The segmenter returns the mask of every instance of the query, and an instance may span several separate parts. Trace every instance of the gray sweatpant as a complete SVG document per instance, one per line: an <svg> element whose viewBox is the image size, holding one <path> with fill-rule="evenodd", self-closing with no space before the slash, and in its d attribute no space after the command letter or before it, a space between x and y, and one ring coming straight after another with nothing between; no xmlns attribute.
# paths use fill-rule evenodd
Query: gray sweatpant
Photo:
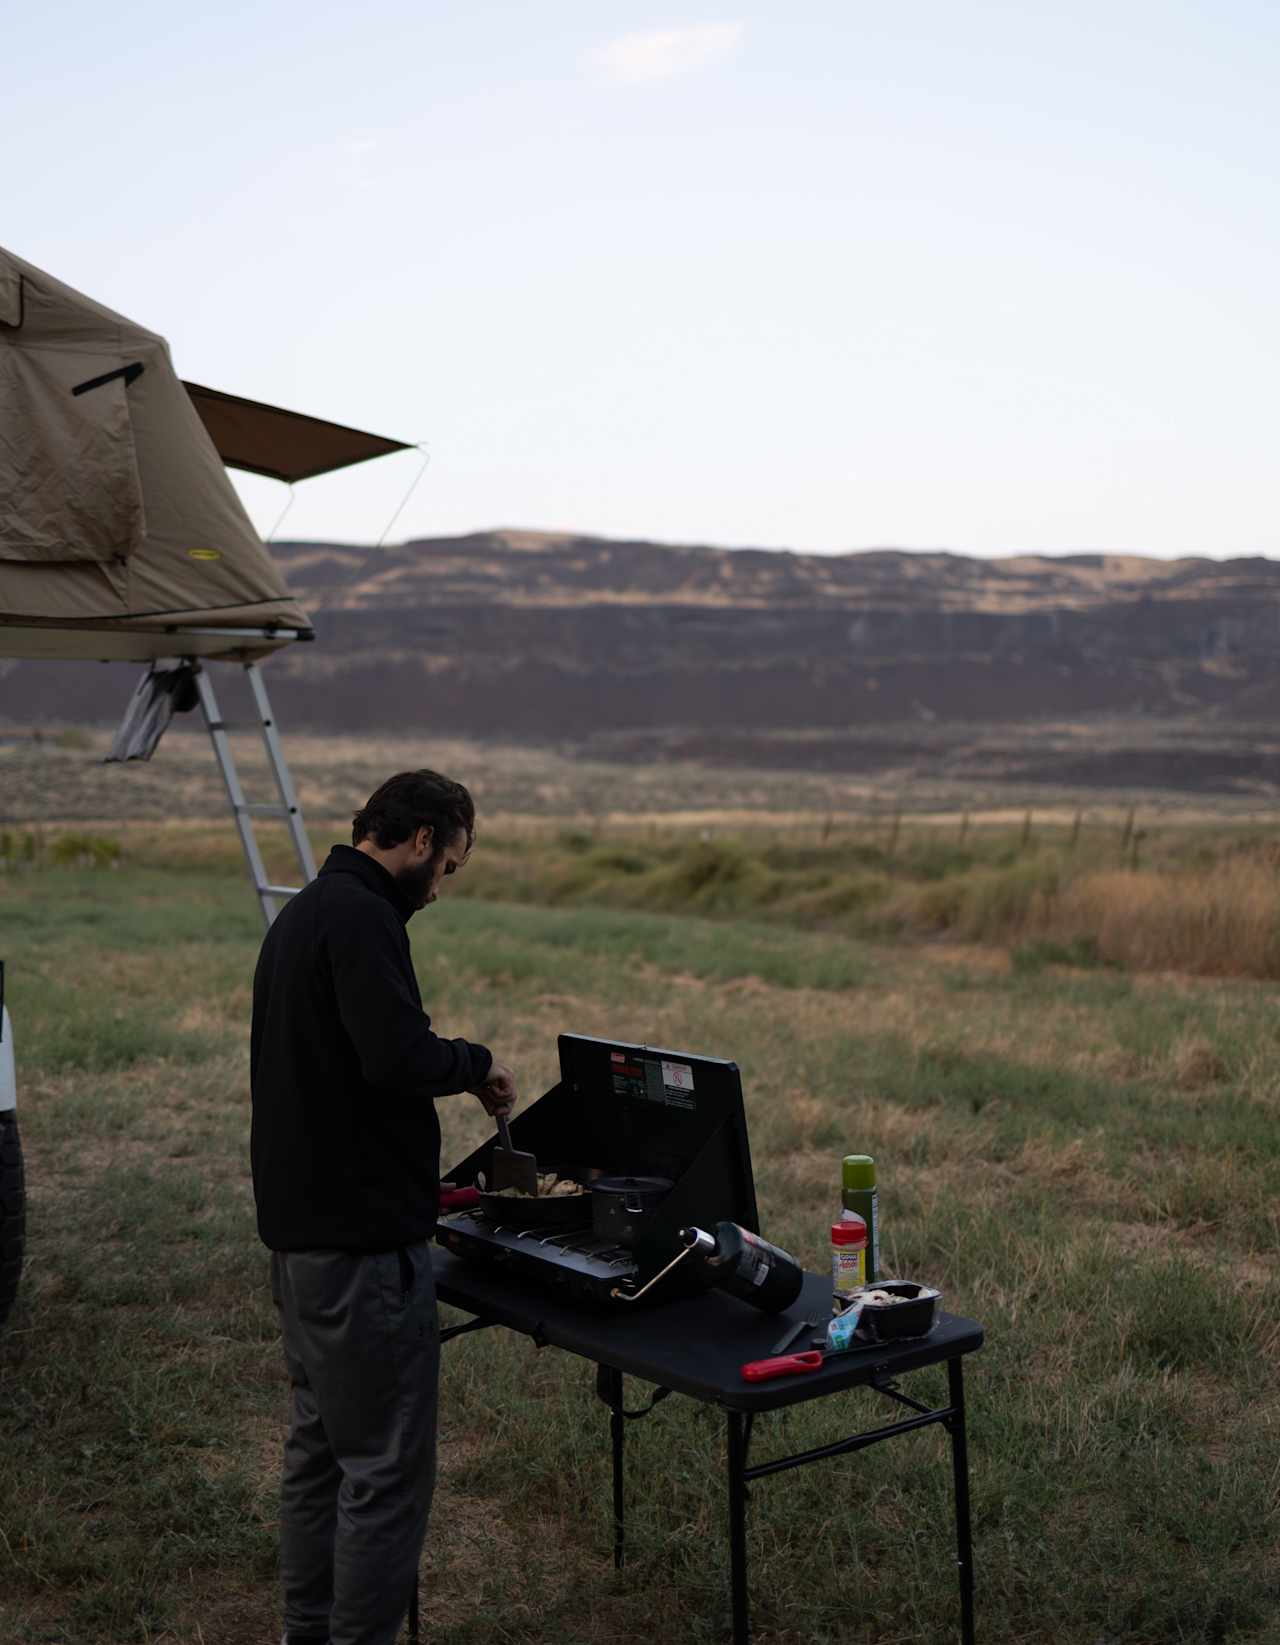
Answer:
<svg viewBox="0 0 1280 1645"><path fill-rule="evenodd" d="M407 1606L426 1531L435 1474L439 1349L439 1332L429 1246L425 1243L386 1252L319 1250L271 1253L272 1292L281 1317L285 1357L291 1384L291 1422L285 1445L281 1505L281 1559L285 1627L292 1634L328 1637L334 1645L393 1645Z"/></svg>

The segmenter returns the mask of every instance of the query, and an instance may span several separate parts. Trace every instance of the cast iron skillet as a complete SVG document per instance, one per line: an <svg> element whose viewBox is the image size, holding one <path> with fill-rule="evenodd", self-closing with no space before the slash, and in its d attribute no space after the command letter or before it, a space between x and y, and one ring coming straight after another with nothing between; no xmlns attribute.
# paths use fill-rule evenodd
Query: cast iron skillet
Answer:
<svg viewBox="0 0 1280 1645"><path fill-rule="evenodd" d="M532 1198L495 1194L479 1189L480 1207L486 1215L505 1225L519 1227L573 1228L590 1224L592 1219L592 1193L588 1189L580 1194ZM583 1183L599 1173L580 1168L557 1168L557 1173Z"/></svg>

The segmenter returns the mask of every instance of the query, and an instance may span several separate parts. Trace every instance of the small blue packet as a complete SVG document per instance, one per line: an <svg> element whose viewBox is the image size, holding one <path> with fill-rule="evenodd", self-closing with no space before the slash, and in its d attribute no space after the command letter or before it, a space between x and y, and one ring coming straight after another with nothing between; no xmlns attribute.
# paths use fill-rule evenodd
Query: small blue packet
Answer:
<svg viewBox="0 0 1280 1645"><path fill-rule="evenodd" d="M850 1302L842 1313L832 1318L827 1327L826 1352L838 1352L848 1350L854 1345L854 1337L864 1308L860 1300L855 1300Z"/></svg>

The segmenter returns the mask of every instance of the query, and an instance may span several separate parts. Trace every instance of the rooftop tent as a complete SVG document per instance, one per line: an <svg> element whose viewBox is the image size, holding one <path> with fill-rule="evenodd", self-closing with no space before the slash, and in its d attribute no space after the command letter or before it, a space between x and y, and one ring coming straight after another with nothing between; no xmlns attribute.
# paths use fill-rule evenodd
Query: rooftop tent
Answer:
<svg viewBox="0 0 1280 1645"><path fill-rule="evenodd" d="M163 339L0 249L0 657L146 660L162 656L261 656L310 631L307 616L291 598L224 471L223 463L293 481L406 447L396 442L180 382Z"/></svg>
<svg viewBox="0 0 1280 1645"><path fill-rule="evenodd" d="M200 704L266 923L295 889L271 883L254 832L254 815L266 813L284 820L305 882L316 870L257 660L311 632L306 615L292 599L224 471L224 464L293 482L407 447L398 442L179 381L163 339L0 249L0 658L145 662L152 665L134 693L110 758L149 758L174 709ZM233 659L244 667L280 804L246 800L208 669L207 658ZM178 667L158 668L159 659L180 659Z"/></svg>

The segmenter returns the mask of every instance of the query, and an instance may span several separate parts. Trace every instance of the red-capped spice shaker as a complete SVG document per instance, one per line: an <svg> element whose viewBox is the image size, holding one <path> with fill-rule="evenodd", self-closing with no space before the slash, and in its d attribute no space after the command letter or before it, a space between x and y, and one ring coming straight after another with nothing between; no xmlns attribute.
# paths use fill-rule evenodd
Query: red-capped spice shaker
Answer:
<svg viewBox="0 0 1280 1645"><path fill-rule="evenodd" d="M857 1214L846 1212L842 1220L831 1226L832 1289L835 1296L848 1296L866 1283L866 1260L868 1245L868 1232L865 1220Z"/></svg>

